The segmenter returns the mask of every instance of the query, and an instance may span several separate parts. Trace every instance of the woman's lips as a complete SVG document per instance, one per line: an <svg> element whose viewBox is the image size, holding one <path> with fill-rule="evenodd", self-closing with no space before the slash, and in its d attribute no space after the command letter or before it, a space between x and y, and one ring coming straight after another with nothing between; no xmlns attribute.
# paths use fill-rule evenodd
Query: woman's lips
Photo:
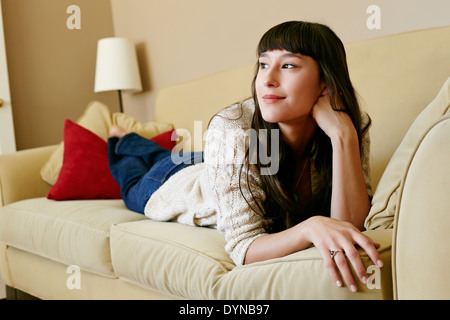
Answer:
<svg viewBox="0 0 450 320"><path fill-rule="evenodd" d="M263 99L265 103L275 103L280 101L286 98L284 97L272 94L267 94L263 96Z"/></svg>

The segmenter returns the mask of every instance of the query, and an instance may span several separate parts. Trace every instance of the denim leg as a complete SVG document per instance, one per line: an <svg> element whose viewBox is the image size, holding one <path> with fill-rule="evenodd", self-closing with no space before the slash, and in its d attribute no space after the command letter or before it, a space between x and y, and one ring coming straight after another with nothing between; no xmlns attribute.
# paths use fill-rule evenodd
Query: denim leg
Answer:
<svg viewBox="0 0 450 320"><path fill-rule="evenodd" d="M147 139L135 133L130 133L121 138L117 144L115 150L116 154L124 156L130 156L139 157L150 167L155 163L164 158L171 155L171 151L168 150L162 147L154 141Z"/></svg>
<svg viewBox="0 0 450 320"><path fill-rule="evenodd" d="M173 175L179 171L192 165L203 162L203 152L189 152L184 154L184 159L190 159L190 161L182 162L180 163L172 161L174 160L169 156L160 160L156 163L152 167L146 175L146 178L153 180L161 184L161 185L166 181Z"/></svg>
<svg viewBox="0 0 450 320"><path fill-rule="evenodd" d="M139 189L140 184L139 183L143 176L147 174L150 168L150 167L142 158L135 156L123 155L119 155L115 152L119 139L114 137L115 138L109 138L108 143L108 154L110 171L113 177L120 186L121 196L126 205L129 209L143 214L146 201L142 197L142 193L144 190Z"/></svg>
<svg viewBox="0 0 450 320"><path fill-rule="evenodd" d="M178 164L173 162L171 156L171 152L161 147L154 142L133 134L134 135L127 135L121 139L111 137L108 141L108 149L109 163L111 174L118 183L121 189L121 196L128 209L144 214L145 205L153 193L171 176L182 169L194 164L203 161L203 153L199 152L189 153L185 155L191 159L191 162Z"/></svg>

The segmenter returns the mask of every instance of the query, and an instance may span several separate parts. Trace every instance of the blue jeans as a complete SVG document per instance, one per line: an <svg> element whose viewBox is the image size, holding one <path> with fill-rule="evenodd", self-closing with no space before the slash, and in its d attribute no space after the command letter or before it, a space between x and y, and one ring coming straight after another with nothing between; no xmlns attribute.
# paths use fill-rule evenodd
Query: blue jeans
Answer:
<svg viewBox="0 0 450 320"><path fill-rule="evenodd" d="M179 163L172 160L172 152L159 146L157 143L142 137L134 133L130 133L120 139L115 137L109 138L108 143L108 151L109 167L112 175L119 185L121 190L121 196L128 209L141 213L144 213L145 206L153 193L170 177L177 172L193 164L198 163L203 161L203 152L191 152L182 154L184 162Z"/></svg>

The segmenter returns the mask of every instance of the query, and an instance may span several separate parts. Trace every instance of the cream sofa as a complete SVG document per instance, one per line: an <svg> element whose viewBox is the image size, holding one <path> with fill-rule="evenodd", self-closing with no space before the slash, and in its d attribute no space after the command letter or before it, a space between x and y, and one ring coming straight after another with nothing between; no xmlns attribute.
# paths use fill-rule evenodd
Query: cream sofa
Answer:
<svg viewBox="0 0 450 320"><path fill-rule="evenodd" d="M43 299L355 299L450 298L450 280L444 276L450 267L450 240L448 235L450 206L450 119L448 115L449 81L440 91L450 74L450 26L389 36L346 44L351 77L364 107L373 119L371 134L372 141L371 166L373 185L375 192L372 209L366 223L368 235L381 244L379 251L385 265L382 269L373 268L367 256L361 253L370 275L369 285L359 284L359 291L353 294L346 288L338 288L332 283L318 251L313 247L282 258L236 267L224 250L225 239L214 229L191 227L175 223L151 221L126 209L121 200L93 200L53 201L45 198L50 186L41 179L40 170L57 147L53 146L38 148L0 156L0 271L7 285ZM154 120L172 123L177 128L184 128L198 135L200 131L194 120L202 121L204 131L209 119L218 110L249 95L253 69L253 64L162 89L159 93Z"/></svg>

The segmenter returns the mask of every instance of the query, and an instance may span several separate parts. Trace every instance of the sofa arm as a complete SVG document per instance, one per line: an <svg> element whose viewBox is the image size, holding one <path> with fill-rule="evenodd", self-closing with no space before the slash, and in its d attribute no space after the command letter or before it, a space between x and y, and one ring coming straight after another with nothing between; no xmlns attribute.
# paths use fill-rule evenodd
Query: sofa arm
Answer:
<svg viewBox="0 0 450 320"><path fill-rule="evenodd" d="M51 186L42 179L40 173L41 169L45 163L50 157L53 151L58 147L56 146L50 146L31 149L16 152L10 154L0 155L0 202L1 206L21 200L30 198L46 196Z"/></svg>
<svg viewBox="0 0 450 320"><path fill-rule="evenodd" d="M394 297L400 299L450 299L450 280L447 274L450 269L450 150L450 114L441 117L426 133L415 151L401 186L399 201L394 224L393 247L393 263Z"/></svg>

